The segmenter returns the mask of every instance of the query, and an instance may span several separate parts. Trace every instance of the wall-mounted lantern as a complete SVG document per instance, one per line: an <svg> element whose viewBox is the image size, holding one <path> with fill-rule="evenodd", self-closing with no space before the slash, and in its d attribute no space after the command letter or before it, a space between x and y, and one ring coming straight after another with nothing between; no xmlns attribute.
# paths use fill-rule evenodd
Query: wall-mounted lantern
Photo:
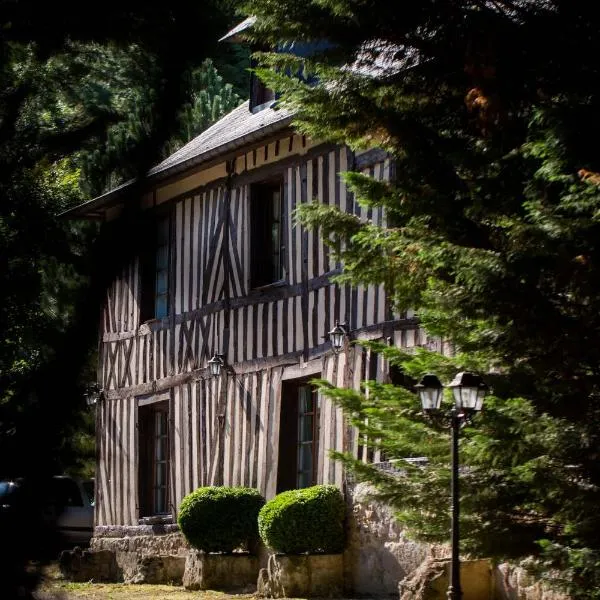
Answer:
<svg viewBox="0 0 600 600"><path fill-rule="evenodd" d="M345 326L341 326L337 320L333 329L328 332L328 337L331 342L332 348L335 354L338 354L342 349L344 345L344 341L347 335L346 331Z"/></svg>
<svg viewBox="0 0 600 600"><path fill-rule="evenodd" d="M99 399L102 392L100 385L96 382L88 384L84 393L84 397L88 406L92 406L96 405Z"/></svg>
<svg viewBox="0 0 600 600"><path fill-rule="evenodd" d="M224 355L217 353L208 361L208 367L210 375L216 378L220 376L222 368L225 364Z"/></svg>

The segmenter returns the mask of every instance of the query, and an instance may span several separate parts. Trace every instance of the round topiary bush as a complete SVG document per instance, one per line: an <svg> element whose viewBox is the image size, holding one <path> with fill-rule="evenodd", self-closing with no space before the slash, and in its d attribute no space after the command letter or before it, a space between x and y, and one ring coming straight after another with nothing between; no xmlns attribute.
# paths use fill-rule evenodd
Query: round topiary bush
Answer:
<svg viewBox="0 0 600 600"><path fill-rule="evenodd" d="M229 553L239 547L253 552L259 540L257 521L258 513L266 501L256 489L241 487L203 487L192 492L183 499L179 509L178 522L180 529L190 544L197 549L207 552L220 552Z"/></svg>
<svg viewBox="0 0 600 600"><path fill-rule="evenodd" d="M264 543L277 552L290 554L311 553L340 553L344 546L344 528L345 504L341 493L338 488L332 485L318 485L308 488L283 492L265 504L260 511L258 518L259 533Z"/></svg>

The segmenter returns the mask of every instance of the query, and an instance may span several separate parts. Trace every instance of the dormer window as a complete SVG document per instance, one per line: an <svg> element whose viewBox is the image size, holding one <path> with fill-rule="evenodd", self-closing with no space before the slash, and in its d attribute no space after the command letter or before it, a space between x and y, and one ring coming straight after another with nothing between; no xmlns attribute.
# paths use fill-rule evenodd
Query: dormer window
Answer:
<svg viewBox="0 0 600 600"><path fill-rule="evenodd" d="M250 95L249 108L252 113L255 113L265 108L269 107L276 97L274 91L267 87L252 70L250 78ZM259 65L255 58L251 58L251 68L254 69ZM265 50L265 48L261 48L261 50Z"/></svg>
<svg viewBox="0 0 600 600"><path fill-rule="evenodd" d="M272 89L267 88L263 82L257 77L255 73L251 73L251 78L250 83L251 87L250 100L250 111L254 113L268 107L275 98L275 94ZM255 61L252 61L253 67L255 66Z"/></svg>
<svg viewBox="0 0 600 600"><path fill-rule="evenodd" d="M273 91L265 86L265 84L258 78L254 72L251 72L250 79L250 95L249 108L252 114L270 106L275 99L275 95ZM245 43L244 32L252 27L255 21L255 17L250 16L218 40L221 42L225 41L231 43ZM266 46L259 46L251 47L251 51L264 50L269 50ZM251 69L258 67L256 59L251 59Z"/></svg>

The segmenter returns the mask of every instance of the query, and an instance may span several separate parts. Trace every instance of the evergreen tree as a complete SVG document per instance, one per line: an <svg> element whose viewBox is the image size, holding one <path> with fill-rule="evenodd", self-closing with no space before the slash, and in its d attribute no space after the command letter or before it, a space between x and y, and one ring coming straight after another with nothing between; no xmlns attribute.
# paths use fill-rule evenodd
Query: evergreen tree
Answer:
<svg viewBox="0 0 600 600"><path fill-rule="evenodd" d="M140 187L149 168L161 160L161 152L176 127L178 111L187 99L185 76L214 51L217 34L231 26L231 4L228 0L202 3L177 2L143 7L125 0L95 6L0 0L0 245L0 478L22 476L38 481L70 466L84 473L80 454L89 455L92 449L82 432L91 429L91 415L83 410L83 383L94 379L91 354L97 340L98 317L106 289L119 270L148 242L143 232L146 218L139 210ZM80 185L84 154L104 145L115 126L130 119L133 112L137 118L130 121L140 143L127 145L107 168L137 176L138 184L131 186L122 218L104 226L65 224L55 215L87 198L85 193L107 177L98 171L86 190ZM43 555L46 541L35 528L35 511L44 505L39 501L24 521L2 523L4 543L0 558L4 597L27 597L41 572L28 562Z"/></svg>
<svg viewBox="0 0 600 600"><path fill-rule="evenodd" d="M83 401L79 376L92 377L87 359L97 334L97 318L105 288L123 263L144 244L135 240L135 229L127 219L136 219L140 187L132 186L128 212L122 220L100 229L98 238L95 224L81 225L64 224L55 216L70 206L86 199L86 195L112 178L137 177L140 185L147 170L162 159L162 151L177 126L177 114L188 98L187 76L216 48L216 31L226 31L231 24L231 5L227 0L204 3L201 7L184 2L137 12L128 2L107 3L93 20L87 8L53 6L51 10L25 0L14 2L1 2L0 77L0 250L0 472L0 476L22 475L29 468L44 469L43 461L23 451L37 434L40 445L49 444L44 456L56 470L65 464L61 453L52 449L65 448L72 411ZM210 78L211 90L221 94L211 107L213 114L226 109L235 99L227 86L221 86L218 77L207 65L206 76L195 81L201 86ZM115 251L113 236L122 227L119 252ZM113 152L103 153L108 138L114 140ZM199 22L211 34L198 38ZM59 397L63 411L58 413L53 409ZM116 253L109 266L106 258L110 252ZM97 256L104 258L94 265Z"/></svg>
<svg viewBox="0 0 600 600"><path fill-rule="evenodd" d="M189 87L191 91L191 97L185 104L179 114L179 128L168 143L164 152L165 157L176 151L180 147L187 143L240 104L240 98L233 90L232 84L225 83L215 67L211 59L206 59L199 68L194 70L191 74Z"/></svg>
<svg viewBox="0 0 600 600"><path fill-rule="evenodd" d="M415 379L431 368L448 377L462 367L491 373L494 392L475 427L465 429L461 444L463 464L464 550L473 554L512 557L534 554L547 577L551 566L561 570L553 579L578 598L600 598L600 517L595 509L599 501L600 343L600 159L595 147L600 129L599 67L600 17L596 6L557 1L429 0L421 2L386 2L382 0L315 0L306 2L251 0L246 9L258 18L251 37L282 47L287 43L329 41L307 59L284 54L262 54L262 78L282 93L281 103L297 111L297 126L305 134L361 148L376 146L389 150L396 162L393 182L376 182L356 172L344 177L361 204L385 207L390 225L382 229L329 207L310 205L300 213L301 222L320 229L346 268L340 282L383 283L398 312L413 307L428 333L451 341L460 351L452 361L420 351L410 355L384 348L391 361ZM438 501L447 495L449 453L446 436L420 416L415 395L371 382L369 394L324 389L347 409L357 426L391 457L429 456L430 468L406 467L406 477L390 479L345 457L354 468L378 484L414 535L430 540L447 539L446 506ZM300 72L316 74L309 84L285 74Z"/></svg>
<svg viewBox="0 0 600 600"><path fill-rule="evenodd" d="M96 86L105 81L106 92L119 119L107 129L105 139L94 139L74 159L81 167L83 189L91 196L97 196L135 177L137 166L134 159L153 127L153 105L156 92L153 86L148 84L148 74L156 70L156 63L150 57L141 61L141 49L137 47L125 49L113 48L97 48L100 71L91 73ZM177 112L173 127L156 160L157 163L180 148L238 105L240 101L231 84L225 83L217 71L211 59L205 59L201 64L182 74L182 103ZM106 67L111 65L111 79L107 79Z"/></svg>

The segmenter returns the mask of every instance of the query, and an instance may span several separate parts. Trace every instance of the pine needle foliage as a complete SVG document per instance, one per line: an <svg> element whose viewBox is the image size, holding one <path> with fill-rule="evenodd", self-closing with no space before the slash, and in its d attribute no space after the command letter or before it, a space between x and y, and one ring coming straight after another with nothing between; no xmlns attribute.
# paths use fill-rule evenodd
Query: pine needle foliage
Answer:
<svg viewBox="0 0 600 600"><path fill-rule="evenodd" d="M383 283L398 312L412 307L428 333L449 340L460 352L451 362L420 352L410 356L384 349L390 360L415 379L431 368L448 379L460 368L474 368L489 375L494 391L474 425L463 430L461 443L462 473L463 542L466 553L504 558L534 555L542 573L578 598L600 598L600 517L595 509L600 499L599 427L600 407L600 162L596 148L600 132L599 8L593 5L549 0L387 2L383 0L315 0L299 3L288 0L249 0L247 10L258 18L250 37L283 49L293 41L329 43L307 57L264 52L260 77L280 92L280 103L295 110L298 129L316 139L348 144L353 149L380 147L394 157L394 176L388 184L351 171L343 177L360 204L383 207L388 217L384 229L314 203L301 208L298 218L304 225L319 229L344 267L340 282ZM343 456L356 473L374 482L398 509L400 517L416 537L437 541L448 539L446 512L449 448L446 432L435 429L419 415L417 398L404 391L369 382L369 394L323 388L348 411L361 431L390 458L428 456L429 467L402 466L405 477L390 478Z"/></svg>

